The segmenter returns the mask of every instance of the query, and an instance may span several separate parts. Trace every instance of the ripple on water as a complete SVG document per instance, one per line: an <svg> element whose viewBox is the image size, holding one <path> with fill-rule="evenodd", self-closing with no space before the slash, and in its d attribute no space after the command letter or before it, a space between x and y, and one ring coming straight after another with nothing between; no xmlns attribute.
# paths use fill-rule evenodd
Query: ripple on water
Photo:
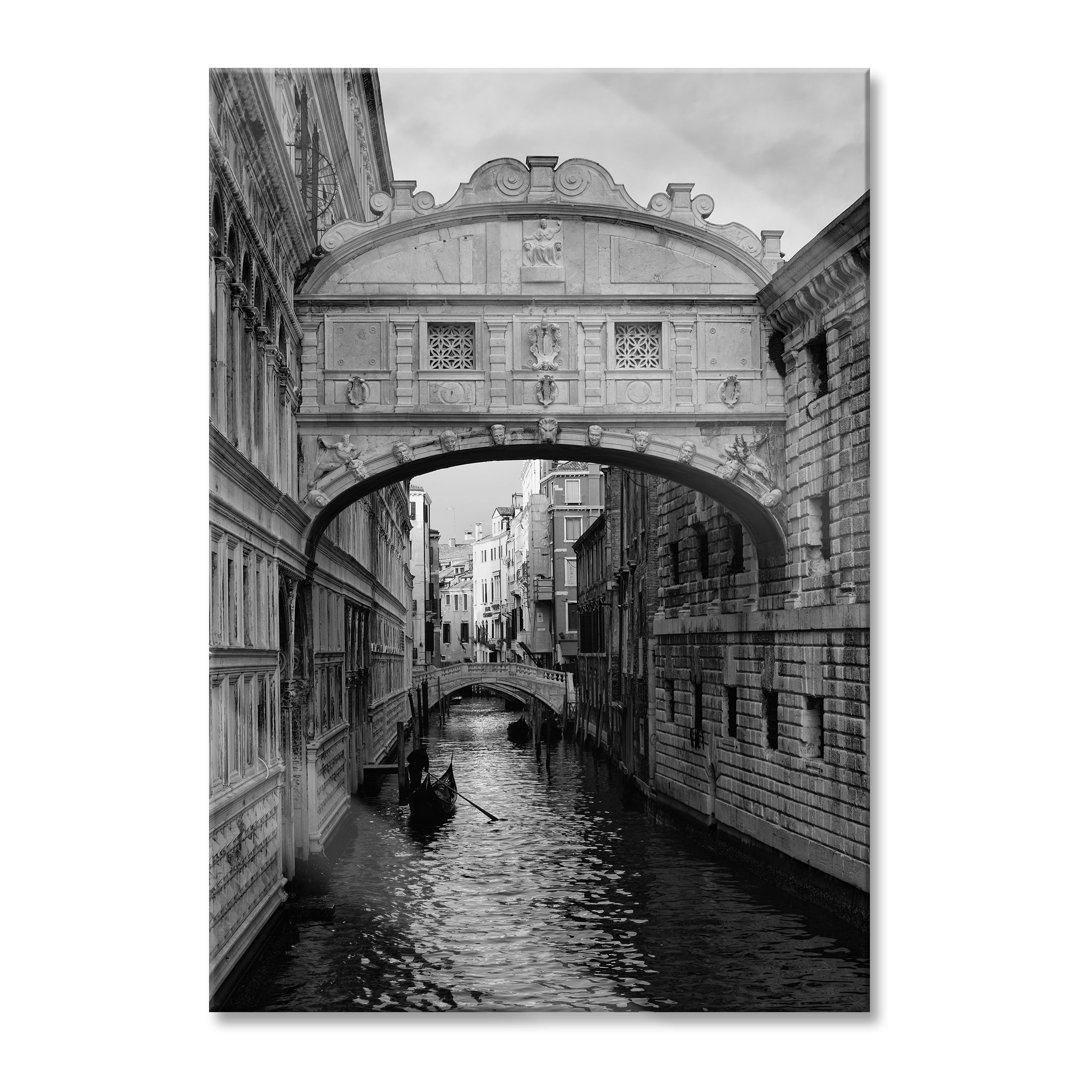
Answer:
<svg viewBox="0 0 1080 1080"><path fill-rule="evenodd" d="M839 928L652 821L633 801L624 799L619 777L565 741L552 750L550 775L529 748L517 749L504 738L509 715L490 699L465 699L427 739L434 772L451 756L461 791L505 820L493 823L460 801L452 819L433 830L414 830L390 780L375 799L353 801L351 838L332 866L326 897L337 906L334 925L304 924L286 931L296 938L291 948L283 939L264 950L230 1001L228 1008L254 1010L475 1010L493 1009L640 1010L856 1010L868 1007L867 940Z"/></svg>

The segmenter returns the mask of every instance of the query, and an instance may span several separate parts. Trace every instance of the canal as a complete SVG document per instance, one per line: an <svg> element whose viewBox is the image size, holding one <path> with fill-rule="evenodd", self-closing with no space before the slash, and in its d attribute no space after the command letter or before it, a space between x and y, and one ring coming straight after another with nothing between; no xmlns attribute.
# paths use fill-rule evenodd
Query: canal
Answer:
<svg viewBox="0 0 1080 1080"><path fill-rule="evenodd" d="M495 823L459 799L454 817L441 825L418 830L398 803L396 777L388 777L377 796L355 799L323 881L313 890L335 908L332 921L282 922L225 1005L227 1011L300 1010L809 1010L854 1011L869 1008L869 938L756 879L750 871L652 819L642 801L608 765L566 740L554 746L549 767L536 761L532 746L514 746L505 736L512 716L498 698L464 697L441 727L433 716L427 742L434 776L440 774L452 755L460 792L501 818Z"/></svg>

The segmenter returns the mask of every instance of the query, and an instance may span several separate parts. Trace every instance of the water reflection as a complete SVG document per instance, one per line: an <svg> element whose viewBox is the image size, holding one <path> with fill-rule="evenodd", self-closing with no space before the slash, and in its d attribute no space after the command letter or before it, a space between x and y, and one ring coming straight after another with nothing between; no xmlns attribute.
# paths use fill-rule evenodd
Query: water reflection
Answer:
<svg viewBox="0 0 1080 1080"><path fill-rule="evenodd" d="M287 928L263 953L229 1003L229 1009L368 1010L514 1009L855 1010L867 1008L868 964L866 938L847 932L689 842L673 830L655 824L618 778L568 742L553 749L550 770L527 748L506 740L507 714L495 699L467 699L454 706L445 728L432 727L427 741L434 775L440 775L452 754L460 791L502 819L494 823L460 799L454 816L437 826L412 826L391 778L376 797L354 801L352 826L326 882L326 893L336 905L335 921Z"/></svg>

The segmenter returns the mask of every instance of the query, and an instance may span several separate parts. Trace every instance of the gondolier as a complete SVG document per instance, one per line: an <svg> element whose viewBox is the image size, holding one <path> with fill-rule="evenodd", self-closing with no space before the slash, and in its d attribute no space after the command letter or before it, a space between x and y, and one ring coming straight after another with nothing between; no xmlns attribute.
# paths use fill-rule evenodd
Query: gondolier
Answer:
<svg viewBox="0 0 1080 1080"><path fill-rule="evenodd" d="M415 749L410 752L406 759L410 780L410 791L414 792L419 789L423 781L423 774L429 772L430 764L425 745L422 741Z"/></svg>

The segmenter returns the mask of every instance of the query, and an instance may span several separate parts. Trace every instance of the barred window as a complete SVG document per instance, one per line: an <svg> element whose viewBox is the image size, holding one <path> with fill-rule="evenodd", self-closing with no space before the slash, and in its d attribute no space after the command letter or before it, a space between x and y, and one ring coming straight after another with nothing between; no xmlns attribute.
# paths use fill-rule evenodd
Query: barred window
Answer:
<svg viewBox="0 0 1080 1080"><path fill-rule="evenodd" d="M656 369L661 367L661 340L659 323L617 323L615 325L615 368L620 369Z"/></svg>
<svg viewBox="0 0 1080 1080"><path fill-rule="evenodd" d="M427 328L429 365L432 369L447 370L467 370L475 368L475 325L470 323L429 323Z"/></svg>

